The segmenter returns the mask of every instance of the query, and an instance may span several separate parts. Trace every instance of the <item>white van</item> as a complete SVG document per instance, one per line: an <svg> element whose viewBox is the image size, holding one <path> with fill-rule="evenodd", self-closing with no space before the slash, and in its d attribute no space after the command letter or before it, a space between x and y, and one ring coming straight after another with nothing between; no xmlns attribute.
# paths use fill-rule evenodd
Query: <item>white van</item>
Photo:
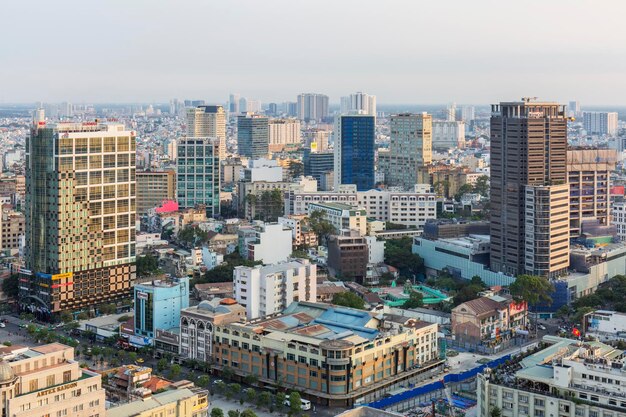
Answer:
<svg viewBox="0 0 626 417"><path fill-rule="evenodd" d="M311 403L309 400L301 399L301 410L306 411L311 409ZM284 401L284 405L288 407L290 407L290 401L291 400L287 399Z"/></svg>

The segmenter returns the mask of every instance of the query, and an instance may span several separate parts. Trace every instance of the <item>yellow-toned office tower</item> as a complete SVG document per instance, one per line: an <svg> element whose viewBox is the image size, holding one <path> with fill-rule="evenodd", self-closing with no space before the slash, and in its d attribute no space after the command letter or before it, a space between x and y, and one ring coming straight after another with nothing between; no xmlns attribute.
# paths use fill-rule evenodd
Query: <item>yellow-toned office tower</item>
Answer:
<svg viewBox="0 0 626 417"><path fill-rule="evenodd" d="M226 158L226 113L222 105L207 105L194 108L187 109L187 137L211 137L219 139L219 155L221 161Z"/></svg>
<svg viewBox="0 0 626 417"><path fill-rule="evenodd" d="M136 213L135 186L135 133L126 129L123 124L91 122L47 124L43 121L36 121L26 144L26 201L25 205L26 231L25 266L20 272L19 299L21 309L33 312L45 319L51 314L66 310L75 311L129 296L132 282L135 276L135 221Z"/></svg>

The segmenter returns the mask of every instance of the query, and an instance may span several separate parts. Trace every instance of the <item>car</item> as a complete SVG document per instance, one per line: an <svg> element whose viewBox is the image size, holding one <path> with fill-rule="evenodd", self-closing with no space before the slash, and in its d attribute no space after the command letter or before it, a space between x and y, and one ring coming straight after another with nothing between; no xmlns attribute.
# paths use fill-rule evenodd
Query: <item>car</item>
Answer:
<svg viewBox="0 0 626 417"><path fill-rule="evenodd" d="M0 328L4 328L7 326L2 322L0 322Z"/></svg>
<svg viewBox="0 0 626 417"><path fill-rule="evenodd" d="M213 383L215 385L222 383L224 383L224 381L220 379L216 379L218 380L214 380Z"/></svg>
<svg viewBox="0 0 626 417"><path fill-rule="evenodd" d="M301 410L306 411L311 409L311 403L309 400L301 399ZM283 404L288 407L290 407L290 400L288 399L286 399Z"/></svg>
<svg viewBox="0 0 626 417"><path fill-rule="evenodd" d="M540 324L539 326L538 324L538 328L541 330L544 330L545 332L546 328L544 325Z"/></svg>
<svg viewBox="0 0 626 417"><path fill-rule="evenodd" d="M27 326L27 325L23 323L19 325L19 328L26 328Z"/></svg>
<svg viewBox="0 0 626 417"><path fill-rule="evenodd" d="M139 358L135 361L139 364L140 364L144 363L144 359L143 358Z"/></svg>

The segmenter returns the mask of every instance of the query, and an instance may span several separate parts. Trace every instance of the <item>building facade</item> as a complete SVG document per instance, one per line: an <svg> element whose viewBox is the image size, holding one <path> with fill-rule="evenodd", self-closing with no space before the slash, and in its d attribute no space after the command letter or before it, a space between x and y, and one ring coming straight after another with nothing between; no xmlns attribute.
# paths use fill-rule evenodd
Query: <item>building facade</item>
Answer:
<svg viewBox="0 0 626 417"><path fill-rule="evenodd" d="M244 324L235 323L221 326L215 326L214 369L219 372L228 366L240 378L253 374L264 387L289 386L315 402L332 406L353 406L357 398L440 367L437 337L437 325L406 318L391 317L376 318L371 312L308 302L293 302L280 316Z"/></svg>
<svg viewBox="0 0 626 417"><path fill-rule="evenodd" d="M27 185L25 210L26 228L25 266L20 277L20 307L45 317L63 310L76 310L130 296L131 283L135 277L135 222L136 212L135 185L135 132L126 130L123 124L95 122L47 124L39 122L33 128L26 147Z"/></svg>
<svg viewBox="0 0 626 417"><path fill-rule="evenodd" d="M297 115L298 119L308 122L311 121L320 121L328 117L329 111L329 99L327 95L315 93L303 93L297 96Z"/></svg>
<svg viewBox="0 0 626 417"><path fill-rule="evenodd" d="M616 136L618 127L618 112L583 112L583 126L586 132L589 134Z"/></svg>
<svg viewBox="0 0 626 417"><path fill-rule="evenodd" d="M418 182L418 168L428 165L432 162L432 143L433 127L432 116L425 113L420 114L402 113L403 114L392 115L390 121L390 143L388 152L379 152L379 171L384 174L386 184L390 186L398 186L410 191Z"/></svg>
<svg viewBox="0 0 626 417"><path fill-rule="evenodd" d="M5 251L7 250L12 251L19 250L23 242L25 234L25 217L23 213L11 210L3 210L1 216L1 223L0 228L1 234L0 238L1 250Z"/></svg>
<svg viewBox="0 0 626 417"><path fill-rule="evenodd" d="M362 115L342 115L337 118L335 130L334 163L335 190L342 184L356 184L358 190L368 190L374 187L375 143L375 117Z"/></svg>
<svg viewBox="0 0 626 417"><path fill-rule="evenodd" d="M148 338L152 341L156 334L156 329L163 329L167 330L179 326L180 316L180 310L189 307L189 278L185 277L169 280L170 281L156 280L151 282L138 284L134 285L134 307L135 311L134 320L134 329L135 335L141 338Z"/></svg>
<svg viewBox="0 0 626 417"><path fill-rule="evenodd" d="M220 208L220 171L219 144L217 138L197 137L185 137L178 140L177 175L177 198L180 208L193 208L200 205L205 207L207 217L213 217L219 214Z"/></svg>
<svg viewBox="0 0 626 417"><path fill-rule="evenodd" d="M328 256L327 265L329 269L335 276L339 276L362 283L366 280L367 266L369 262L369 250L366 239L355 230L342 230L339 235L331 235L328 239Z"/></svg>
<svg viewBox="0 0 626 417"><path fill-rule="evenodd" d="M11 346L2 348L0 354L0 415L5 416L20 417L43 416L71 416L82 417L105 416L105 391L102 387L100 374L80 367L78 362L74 357L74 348L57 343L28 348L24 346Z"/></svg>
<svg viewBox="0 0 626 417"><path fill-rule="evenodd" d="M269 149L269 118L254 114L246 114L237 117L237 132L238 154L249 158L263 158L267 157Z"/></svg>
<svg viewBox="0 0 626 417"><path fill-rule="evenodd" d="M245 308L247 320L251 320L277 314L281 312L294 301L316 301L317 275L317 266L306 259L298 259L293 261L263 266L248 267L242 266L236 267L234 273L234 296L237 302Z"/></svg>
<svg viewBox="0 0 626 417"><path fill-rule="evenodd" d="M136 193L137 209L137 215L147 214L149 210L161 206L163 201L176 200L176 172L172 170L167 170L163 171L139 171L136 173L137 189Z"/></svg>
<svg viewBox="0 0 626 417"><path fill-rule="evenodd" d="M109 408L106 412L106 417L161 417L165 416L172 417L207 417L209 414L209 408L208 391L197 387L186 388L170 389L155 394L148 398Z"/></svg>
<svg viewBox="0 0 626 417"><path fill-rule="evenodd" d="M355 185L340 185L339 190L331 191L313 191L291 190L285 194L285 215L292 215L308 214L308 209L310 203L338 203L353 206L357 206L358 202L356 187Z"/></svg>
<svg viewBox="0 0 626 417"><path fill-rule="evenodd" d="M358 207L365 208L367 217L383 221L415 228L422 228L429 219L435 219L437 205L436 196L431 190L430 185L416 185L414 192L371 190L357 193L358 201Z"/></svg>
<svg viewBox="0 0 626 417"><path fill-rule="evenodd" d="M187 109L187 122L186 137L204 137L217 138L219 146L218 149L219 159L222 160L226 158L226 113L222 105L203 105L195 108Z"/></svg>
<svg viewBox="0 0 626 417"><path fill-rule="evenodd" d="M321 211L325 213L325 219L335 227L336 231L339 231L343 229L355 230L362 236L366 235L367 227L367 215L366 210L339 203L321 203L313 202L308 205L308 214L310 217L312 213L316 211Z"/></svg>
<svg viewBox="0 0 626 417"><path fill-rule="evenodd" d="M303 158L303 163L304 175L314 177L317 181L319 186L322 182L322 176L334 170L334 151L327 151L313 152L307 148L305 148Z"/></svg>
<svg viewBox="0 0 626 417"><path fill-rule="evenodd" d="M610 175L615 170L617 158L617 151L610 149L594 149L572 148L567 150L567 167L570 201L570 237L580 236L583 231L583 222L593 222L602 226L608 226L610 222L609 210L610 194Z"/></svg>
<svg viewBox="0 0 626 417"><path fill-rule="evenodd" d="M350 113L355 114L362 114L372 116L377 116L376 96L360 92L358 92L345 97L341 97L340 108L341 115Z"/></svg>
<svg viewBox="0 0 626 417"><path fill-rule="evenodd" d="M247 259L254 261L261 261L265 264L272 264L286 261L293 252L292 234L290 229L285 227L279 223L267 223L255 228L254 239L247 244Z"/></svg>
<svg viewBox="0 0 626 417"><path fill-rule="evenodd" d="M465 123L462 121L446 121L434 120L432 123L432 147L433 149L445 152L452 149L463 149L465 145Z"/></svg>
<svg viewBox="0 0 626 417"><path fill-rule="evenodd" d="M520 102L510 102L492 105L491 128L491 168L490 172L491 226L491 270L515 275L525 273L553 277L565 274L569 263L569 190L567 182L566 156L567 150L567 115L565 106L554 103L533 102L528 99Z"/></svg>
<svg viewBox="0 0 626 417"><path fill-rule="evenodd" d="M280 152L287 146L300 145L301 141L300 121L296 119L271 119L268 124L269 132L269 152Z"/></svg>

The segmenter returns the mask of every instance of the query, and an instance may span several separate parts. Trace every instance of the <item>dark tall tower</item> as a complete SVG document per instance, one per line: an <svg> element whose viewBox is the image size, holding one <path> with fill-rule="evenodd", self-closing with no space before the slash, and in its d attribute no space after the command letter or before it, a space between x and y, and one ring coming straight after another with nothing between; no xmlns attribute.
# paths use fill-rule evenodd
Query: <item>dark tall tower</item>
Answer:
<svg viewBox="0 0 626 417"><path fill-rule="evenodd" d="M566 106L555 103L535 102L524 98L521 102L505 102L492 106L491 127L491 266L493 270L515 275L524 273L552 277L565 273L569 263L569 191L566 168L567 142L567 119Z"/></svg>
<svg viewBox="0 0 626 417"><path fill-rule="evenodd" d="M334 157L335 171L335 190L341 184L356 184L358 191L365 191L371 189L375 185L374 171L375 149L375 117L364 115L342 115L337 118L335 133Z"/></svg>
<svg viewBox="0 0 626 417"><path fill-rule="evenodd" d="M254 159L259 158L267 157L269 150L269 118L257 115L249 114L238 117L238 151L239 155Z"/></svg>

